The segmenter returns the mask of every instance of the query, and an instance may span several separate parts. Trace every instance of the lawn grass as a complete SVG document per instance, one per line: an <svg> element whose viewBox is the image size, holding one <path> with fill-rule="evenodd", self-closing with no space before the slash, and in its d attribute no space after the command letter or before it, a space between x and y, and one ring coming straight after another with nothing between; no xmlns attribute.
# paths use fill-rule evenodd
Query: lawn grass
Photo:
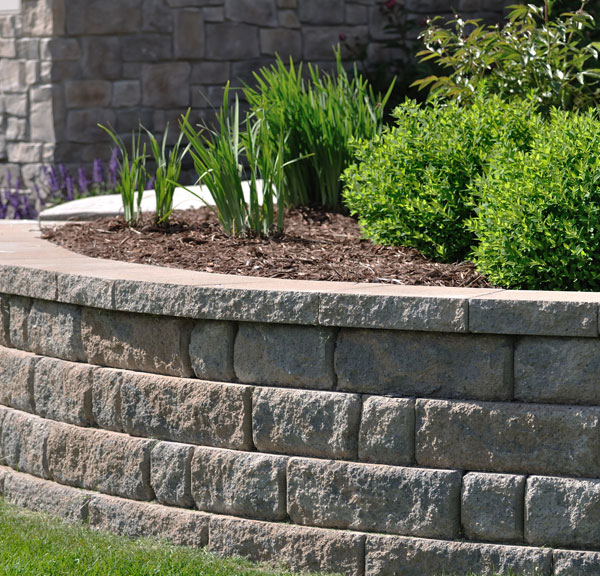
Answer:
<svg viewBox="0 0 600 576"><path fill-rule="evenodd" d="M6 502L0 497L0 576L213 576L291 576L291 572L254 564L242 559L222 559L203 550L172 546L167 543L150 539L130 539L92 530L84 525L72 525L39 513L24 510Z"/></svg>
<svg viewBox="0 0 600 576"><path fill-rule="evenodd" d="M23 510L0 499L0 576L7 576L177 576L282 576L292 574L284 570L275 570L239 559L222 559L202 550L178 547L148 539L133 540L91 530L85 526L68 524L41 514Z"/></svg>

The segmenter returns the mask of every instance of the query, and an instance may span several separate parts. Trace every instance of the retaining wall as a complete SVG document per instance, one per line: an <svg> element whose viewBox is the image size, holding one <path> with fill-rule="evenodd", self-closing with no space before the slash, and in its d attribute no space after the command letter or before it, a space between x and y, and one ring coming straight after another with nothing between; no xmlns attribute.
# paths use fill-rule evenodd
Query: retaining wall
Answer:
<svg viewBox="0 0 600 576"><path fill-rule="evenodd" d="M24 225L15 225L0 246L0 487L6 499L73 520L87 519L92 526L132 535L156 535L222 553L284 562L296 569L336 571L351 575L467 573L491 570L561 575L598 574L600 563L600 390L596 382L600 366L599 295L402 287L248 279L91 260L46 244Z"/></svg>
<svg viewBox="0 0 600 576"><path fill-rule="evenodd" d="M169 120L173 128L181 114L192 107L192 121L207 120L222 102L224 84L230 79L236 85L252 79L252 72L273 62L275 52L284 59L307 60L331 69L334 57L332 48L344 34L347 46L363 46L369 62L382 61L393 63L407 59L404 51L387 47L391 35L383 29L386 23L380 11L383 0L177 0L23 0L20 14L0 14L0 178L10 172L14 178L23 177L28 185L40 174L41 164L65 163L74 169L81 165L88 167L95 157L106 159L110 153L110 141L96 124L111 125L126 138L140 121L148 128L161 133ZM497 19L510 0L405 0L406 18L417 22L413 37L428 14L449 13L452 6L465 15ZM346 49L345 58L354 56Z"/></svg>

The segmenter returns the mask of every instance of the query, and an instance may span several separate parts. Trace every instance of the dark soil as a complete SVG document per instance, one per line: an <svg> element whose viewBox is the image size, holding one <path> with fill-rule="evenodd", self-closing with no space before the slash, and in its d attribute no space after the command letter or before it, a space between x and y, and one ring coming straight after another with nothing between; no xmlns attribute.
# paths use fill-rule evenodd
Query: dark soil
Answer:
<svg viewBox="0 0 600 576"><path fill-rule="evenodd" d="M358 223L349 216L309 209L293 209L286 213L285 234L274 238L253 237L247 238L230 238L223 233L216 217L207 207L197 210L177 211L173 213L168 228L154 226L151 216L146 216L136 228L129 228L121 218L102 219L89 223L74 223L51 229L44 229L44 238L75 252L93 257L209 272L275 278L359 282L372 282L414 285L468 287L491 287L490 283L476 271L472 263L443 264L431 261L414 249L399 247L379 246L361 238Z"/></svg>

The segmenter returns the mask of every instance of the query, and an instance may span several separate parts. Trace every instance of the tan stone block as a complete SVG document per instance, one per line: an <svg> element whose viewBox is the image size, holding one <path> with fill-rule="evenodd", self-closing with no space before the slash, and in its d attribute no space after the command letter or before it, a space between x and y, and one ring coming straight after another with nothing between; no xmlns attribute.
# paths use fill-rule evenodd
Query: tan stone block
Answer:
<svg viewBox="0 0 600 576"><path fill-rule="evenodd" d="M188 349L192 325L189 321L173 318L105 311L84 307L82 315L82 334L83 346L90 363L112 367L184 377L193 375Z"/></svg>
<svg viewBox="0 0 600 576"><path fill-rule="evenodd" d="M252 446L251 433L251 388L247 386L207 382L125 373L121 385L121 409L124 428L129 434L188 443L238 449L248 449Z"/></svg>
<svg viewBox="0 0 600 576"><path fill-rule="evenodd" d="M447 401L418 399L416 405L416 459L419 466L450 467L469 470L531 474L554 474L597 477L600 473L600 462L595 456L600 450L600 438L597 433L600 422L600 408L525 404Z"/></svg>
<svg viewBox="0 0 600 576"><path fill-rule="evenodd" d="M98 426L105 429L118 432L123 431L121 408L121 384L126 373L120 370L115 370L107 368L93 368L91 376L92 384L92 411L94 420Z"/></svg>
<svg viewBox="0 0 600 576"><path fill-rule="evenodd" d="M151 483L157 499L161 504L192 508L194 503L191 492L191 463L194 452L194 448L188 445L175 443L160 442L153 448L151 456Z"/></svg>
<svg viewBox="0 0 600 576"><path fill-rule="evenodd" d="M234 350L234 344L237 328L234 323L213 321L197 321L191 334L190 347L189 351L192 365L196 377L207 380L228 381L235 381L236 377L233 364Z"/></svg>
<svg viewBox="0 0 600 576"><path fill-rule="evenodd" d="M34 368L39 358L31 354L11 349L0 347L0 404L27 412L34 412L34 406L32 393Z"/></svg>
<svg viewBox="0 0 600 576"><path fill-rule="evenodd" d="M210 521L209 551L226 557L241 556L257 561L276 563L283 563L296 571L323 571L341 573L350 576L356 576L362 574L364 558L364 535L353 533L242 519L213 516Z"/></svg>
<svg viewBox="0 0 600 576"><path fill-rule="evenodd" d="M62 484L99 491L107 494L121 496L137 500L150 500L154 496L150 484L150 453L155 442L151 440L143 440L116 433L80 428L64 424L56 424L52 427L47 444L47 453L48 469L52 479Z"/></svg>
<svg viewBox="0 0 600 576"><path fill-rule="evenodd" d="M7 347L11 347L10 338L10 297L7 295L0 295L0 346Z"/></svg>

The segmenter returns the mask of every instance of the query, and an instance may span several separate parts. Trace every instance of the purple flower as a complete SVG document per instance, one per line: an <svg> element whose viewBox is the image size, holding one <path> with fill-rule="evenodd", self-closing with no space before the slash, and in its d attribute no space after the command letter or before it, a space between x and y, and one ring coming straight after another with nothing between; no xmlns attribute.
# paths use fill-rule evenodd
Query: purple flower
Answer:
<svg viewBox="0 0 600 576"><path fill-rule="evenodd" d="M108 180L109 187L114 189L116 186L118 178L119 165L118 158L118 154L119 152L117 147L113 147L110 159L108 166L109 173Z"/></svg>
<svg viewBox="0 0 600 576"><path fill-rule="evenodd" d="M66 183L66 181L68 174L67 170L64 164L61 162L58 166L58 170L60 175L60 179L61 187Z"/></svg>
<svg viewBox="0 0 600 576"><path fill-rule="evenodd" d="M93 164L92 181L94 185L98 186L102 184L104 180L104 172L102 162L99 158L95 158Z"/></svg>
<svg viewBox="0 0 600 576"><path fill-rule="evenodd" d="M72 176L67 174L65 182L66 192L66 200L69 201L74 199L75 198L74 187L74 181Z"/></svg>
<svg viewBox="0 0 600 576"><path fill-rule="evenodd" d="M89 182L85 173L85 171L81 166L78 170L78 186L80 194L84 195L87 194L89 186Z"/></svg>

